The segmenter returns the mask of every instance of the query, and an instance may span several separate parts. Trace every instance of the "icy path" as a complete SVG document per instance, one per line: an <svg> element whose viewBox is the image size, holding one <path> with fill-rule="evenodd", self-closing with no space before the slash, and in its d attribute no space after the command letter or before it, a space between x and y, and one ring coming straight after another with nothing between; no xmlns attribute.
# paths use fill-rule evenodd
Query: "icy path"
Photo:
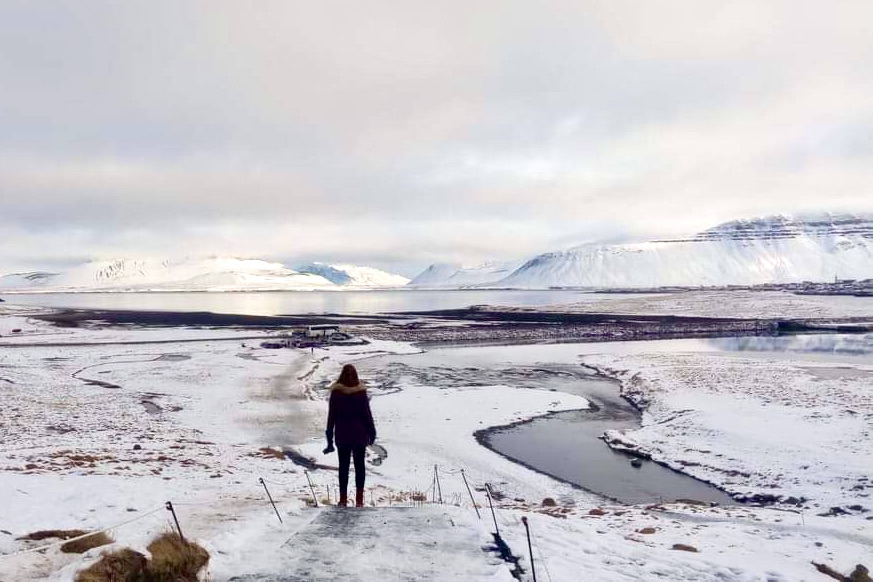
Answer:
<svg viewBox="0 0 873 582"><path fill-rule="evenodd" d="M319 515L284 544L270 560L285 564L284 574L254 572L246 576L232 577L233 581L263 581L292 582L316 580L374 581L395 580L514 580L506 563L482 548L490 542L491 536L475 522L453 508L423 507L419 508L398 507L394 508L332 508L320 510Z"/></svg>

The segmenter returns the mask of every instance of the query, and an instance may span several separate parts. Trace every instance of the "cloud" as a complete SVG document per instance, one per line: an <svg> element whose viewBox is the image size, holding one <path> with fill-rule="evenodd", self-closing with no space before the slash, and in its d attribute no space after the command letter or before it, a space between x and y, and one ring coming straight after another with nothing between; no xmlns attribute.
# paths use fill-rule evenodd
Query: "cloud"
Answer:
<svg viewBox="0 0 873 582"><path fill-rule="evenodd" d="M409 272L432 260L511 258L593 239L688 233L734 217L781 211L873 210L873 33L873 5L867 2L618 2L475 3L450 1L429 5L401 3L180 2L56 4L10 0L0 10L0 271L120 254L229 253L294 260L308 258L371 262Z"/></svg>

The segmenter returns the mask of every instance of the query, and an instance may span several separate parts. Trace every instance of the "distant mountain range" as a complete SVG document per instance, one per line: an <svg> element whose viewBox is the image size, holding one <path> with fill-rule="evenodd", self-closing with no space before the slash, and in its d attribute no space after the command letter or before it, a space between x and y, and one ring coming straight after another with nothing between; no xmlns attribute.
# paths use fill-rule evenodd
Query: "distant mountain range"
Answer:
<svg viewBox="0 0 873 582"><path fill-rule="evenodd" d="M492 261L470 265L466 265L454 263L434 263L410 281L408 285L420 287L459 287L485 285L499 281L510 276L524 261L498 262Z"/></svg>
<svg viewBox="0 0 873 582"><path fill-rule="evenodd" d="M547 288L551 287L634 288L746 285L873 278L873 215L825 214L816 216L796 217L781 215L725 223L689 237L627 244L589 244L536 256L526 261L490 262L469 265L434 263L410 281L405 277L371 267L346 264L309 263L289 268L278 262L220 257L173 260L147 259L125 259L89 262L62 272L33 271L0 276L0 291L180 291L325 290L402 287L445 289L452 288Z"/></svg>
<svg viewBox="0 0 873 582"><path fill-rule="evenodd" d="M796 218L784 215L728 222L686 238L614 245L589 244L533 257L508 274L488 268L463 269L439 264L433 265L412 280L411 284L421 287L451 287L462 286L524 288L569 287L616 288L644 288L668 286L691 286L746 285L842 279L860 279L873 277L873 215L824 214L813 217Z"/></svg>
<svg viewBox="0 0 873 582"><path fill-rule="evenodd" d="M306 290L402 286L409 282L407 278L370 267L313 263L296 270L277 263L258 260L217 257L204 258L187 258L178 260L144 259L124 259L89 262L63 272L30 272L10 274L0 277L0 290L29 291L200 291L279 290Z"/></svg>

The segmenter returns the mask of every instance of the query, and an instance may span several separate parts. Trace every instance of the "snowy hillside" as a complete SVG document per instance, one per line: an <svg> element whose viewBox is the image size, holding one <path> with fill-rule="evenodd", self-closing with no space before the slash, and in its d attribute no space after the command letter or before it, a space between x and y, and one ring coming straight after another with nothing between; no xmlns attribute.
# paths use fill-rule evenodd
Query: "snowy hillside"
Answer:
<svg viewBox="0 0 873 582"><path fill-rule="evenodd" d="M334 286L331 282L317 275L299 273L285 267L281 264L257 260L213 257L205 259L162 260L156 259L123 259L107 261L92 261L60 273L36 273L11 275L0 278L0 288L22 290L57 291L85 291L108 290L112 291L177 290L227 290L290 289L314 289Z"/></svg>
<svg viewBox="0 0 873 582"><path fill-rule="evenodd" d="M497 282L511 274L521 263L520 261L502 262L490 261L470 266L447 263L434 263L408 283L413 286L424 287L460 287L476 285L484 285Z"/></svg>
<svg viewBox="0 0 873 582"><path fill-rule="evenodd" d="M13 273L0 276L0 289L14 289L39 287L50 283L50 281L57 277L58 273L36 271L30 272Z"/></svg>
<svg viewBox="0 0 873 582"><path fill-rule="evenodd" d="M300 290L333 289L345 287L388 287L405 285L409 279L369 267L359 267L351 265L328 265L313 263L305 269L295 270L278 263L259 260L218 257L205 258L188 258L177 260L155 259L125 259L89 262L60 273L34 272L12 274L0 277L0 290L34 291L200 291L269 290Z"/></svg>
<svg viewBox="0 0 873 582"><path fill-rule="evenodd" d="M780 215L753 220L731 221L688 238L621 245L586 245L563 251L542 254L530 260L497 284L515 287L579 286L600 287L641 287L779 283L868 278L873 272L873 216L829 215L800 219Z"/></svg>
<svg viewBox="0 0 873 582"><path fill-rule="evenodd" d="M335 284L359 287L393 287L405 285L410 282L408 278L371 267L363 267L347 264L330 264L314 262L295 268L300 272L321 276Z"/></svg>

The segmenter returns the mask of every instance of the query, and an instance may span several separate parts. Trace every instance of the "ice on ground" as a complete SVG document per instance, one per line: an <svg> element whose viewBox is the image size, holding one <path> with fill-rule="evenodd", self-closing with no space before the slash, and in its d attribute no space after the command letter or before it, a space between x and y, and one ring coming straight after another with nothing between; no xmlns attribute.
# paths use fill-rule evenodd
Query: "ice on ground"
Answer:
<svg viewBox="0 0 873 582"><path fill-rule="evenodd" d="M252 574L232 578L241 582L256 581L293 582L315 580L340 580L357 581L380 580L476 580L513 581L509 565L494 553L487 553L481 548L494 542L486 527L467 512L451 506L431 506L418 508L407 507L350 509L346 508L331 508L320 511L316 517L276 550L276 567L264 569L260 564L251 564Z"/></svg>

